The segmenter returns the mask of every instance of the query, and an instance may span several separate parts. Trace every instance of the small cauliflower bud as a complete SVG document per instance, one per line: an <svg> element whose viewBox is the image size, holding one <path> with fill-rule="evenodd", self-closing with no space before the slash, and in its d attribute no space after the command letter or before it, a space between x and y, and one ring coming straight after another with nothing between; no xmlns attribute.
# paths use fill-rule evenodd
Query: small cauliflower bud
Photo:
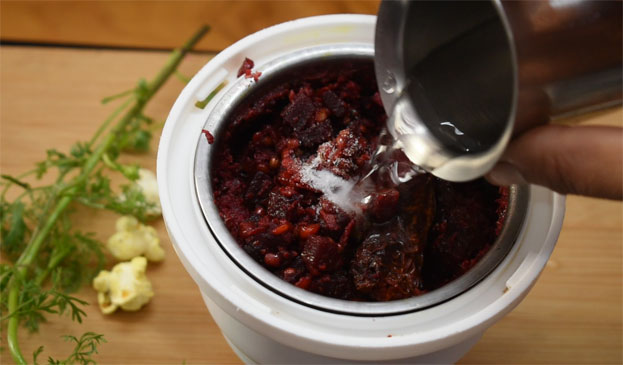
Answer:
<svg viewBox="0 0 623 365"><path fill-rule="evenodd" d="M141 168L138 170L139 178L135 182L135 183L144 195L147 202L153 204L153 207L147 210L147 214L154 216L160 215L162 211L160 202L159 198L157 181L156 176L153 172L147 169Z"/></svg>
<svg viewBox="0 0 623 365"><path fill-rule="evenodd" d="M116 259L123 261L131 259L138 256L145 256L148 260L156 262L164 259L165 252L160 246L160 242L156 231L153 227L142 224L134 217L130 216L121 216L116 223L116 228L117 232L110 237L107 244L107 248Z"/></svg>
<svg viewBox="0 0 623 365"><path fill-rule="evenodd" d="M98 293L98 301L101 311L105 314L113 313L119 307L124 310L129 311L137 311L144 305L149 302L154 295L151 284L145 274L147 264L147 260L143 257L134 257L130 262L123 262L115 265L111 271L102 270L93 281L93 287Z"/></svg>

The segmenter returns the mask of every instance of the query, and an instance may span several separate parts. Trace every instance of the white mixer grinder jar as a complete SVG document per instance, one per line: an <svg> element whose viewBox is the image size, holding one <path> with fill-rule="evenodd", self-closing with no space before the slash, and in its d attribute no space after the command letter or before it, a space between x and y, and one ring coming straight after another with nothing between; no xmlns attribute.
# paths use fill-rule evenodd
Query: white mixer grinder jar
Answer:
<svg viewBox="0 0 623 365"><path fill-rule="evenodd" d="M209 180L196 173L195 156L210 148L202 134L202 129L217 131L218 111L226 108L231 95L244 95L244 88L252 85L254 80L238 80L237 71L245 57L255 60L255 70L269 74L294 58L331 56L331 53L362 55L373 53L375 16L359 15L329 15L301 19L273 26L242 39L218 54L197 73L180 94L167 119L160 141L157 165L159 189L165 223L176 253L198 286L209 310L235 352L247 363L354 363L358 362L423 363L449 363L457 361L476 343L486 329L514 308L527 294L548 260L559 234L564 214L564 197L542 187L532 186L520 188L525 192L525 211L514 235L514 243L488 275L464 292L438 303L427 305L412 311L394 310L383 311L382 306L392 307L392 303L374 303L374 311L367 313L365 305L349 313L348 307L326 307L308 299L299 300L268 286L241 268L219 242L217 235L206 222L205 207L211 203L210 196L195 186L209 185ZM227 83L203 109L194 105L205 98L223 81Z"/></svg>

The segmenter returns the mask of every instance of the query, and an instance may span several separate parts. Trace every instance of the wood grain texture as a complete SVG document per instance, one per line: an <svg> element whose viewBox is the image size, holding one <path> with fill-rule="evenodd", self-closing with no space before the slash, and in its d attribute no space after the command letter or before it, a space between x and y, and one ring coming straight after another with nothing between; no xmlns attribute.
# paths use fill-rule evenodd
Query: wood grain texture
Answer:
<svg viewBox="0 0 623 365"><path fill-rule="evenodd" d="M11 41L132 47L163 48L175 48L202 24L209 24L213 30L194 48L202 50L221 50L247 35L272 25L299 18L323 14L346 13L376 14L380 0L358 1L195 1L12 1L3 0L0 4L0 35L3 41Z"/></svg>
<svg viewBox="0 0 623 365"><path fill-rule="evenodd" d="M620 364L622 336L622 203L571 196L567 199L567 212L562 233L552 257L538 282L525 300L511 313L492 327L460 363L475 364L546 363L550 364L595 363ZM150 77L160 68L166 57L166 53L152 52L65 49L5 46L0 49L0 167L2 173L14 174L31 167L34 162L42 159L47 148L67 149L74 141L87 139L114 106L100 106L100 98L132 87L139 77ZM188 363L219 364L237 364L241 363L229 348L202 302L198 289L175 255L162 223L155 224L167 253L166 261L150 266L147 274L154 284L156 296L150 304L137 313L118 313L105 317L98 310L94 291L87 287L79 294L91 303L86 320L82 325L75 325L67 318L50 317L50 322L42 326L39 335L22 335L23 350L27 356L41 344L46 348L41 358L66 354L70 347L58 336L91 330L104 333L109 342L102 346L98 360L104 364L181 364L184 359ZM102 240L113 232L114 215L82 211L78 223L82 229L95 231ZM173 78L155 98L149 109L149 114L163 120L183 85ZM623 126L623 111L619 109L595 115L590 123ZM208 60L208 56L190 55L181 67L183 73L191 74ZM129 158L155 169L155 152ZM0 363L12 363L6 350L0 354Z"/></svg>

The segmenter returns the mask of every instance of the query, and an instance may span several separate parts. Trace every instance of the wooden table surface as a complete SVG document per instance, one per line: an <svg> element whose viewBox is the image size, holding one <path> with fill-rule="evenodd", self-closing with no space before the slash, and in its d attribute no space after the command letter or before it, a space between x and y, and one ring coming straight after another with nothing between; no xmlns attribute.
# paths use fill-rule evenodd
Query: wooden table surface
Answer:
<svg viewBox="0 0 623 365"><path fill-rule="evenodd" d="M179 46L180 38L190 34L203 24L210 24L211 32L194 48L200 50L219 51L247 35L272 25L304 17L328 14L349 13L376 14L381 0L246 0L172 1L168 0L80 1L71 0L23 1L2 0L0 4L0 36L4 41L55 44L63 44L170 49Z"/></svg>
<svg viewBox="0 0 623 365"><path fill-rule="evenodd" d="M618 363L622 363L622 204L618 202L571 196L567 199L567 213L557 246L541 277L526 299L510 314L493 326L460 363ZM152 77L163 63L167 53L151 51L74 49L68 48L1 46L0 54L0 153L2 173L15 174L25 170L44 157L46 149L54 147L64 151L76 140L86 140L114 107L100 105L101 98L129 88L141 77ZM239 360L229 348L201 300L199 292L173 251L162 222L155 223L168 256L163 263L150 265L148 272L156 294L151 303L137 313L118 312L107 316L101 314L97 306L95 291L86 287L78 294L92 305L86 309L88 316L82 325L73 324L70 319L50 316L37 335L22 333L22 349L27 356L40 345L44 345L43 360L49 355L63 358L70 346L59 337L64 334L78 335L87 330L105 334L108 343L102 346L97 358L100 363L179 364L183 363L240 364ZM104 241L113 231L115 215L81 211L77 224L84 230L94 231ZM149 114L163 121L183 85L176 79L171 79L149 106ZM589 123L623 125L622 109L596 114ZM192 54L182 63L181 72L191 75L211 57L205 54ZM134 156L129 158L155 170L156 140L152 152L146 156ZM0 352L0 363L12 363L7 350ZM6 344L4 332L1 341Z"/></svg>

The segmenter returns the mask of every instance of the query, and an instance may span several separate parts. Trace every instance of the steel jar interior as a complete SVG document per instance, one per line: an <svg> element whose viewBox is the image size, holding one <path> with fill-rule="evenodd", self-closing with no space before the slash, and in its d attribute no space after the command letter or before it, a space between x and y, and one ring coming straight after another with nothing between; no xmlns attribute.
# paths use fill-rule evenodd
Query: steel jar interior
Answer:
<svg viewBox="0 0 623 365"><path fill-rule="evenodd" d="M285 79L293 77L311 65L326 62L338 62L348 60L372 60L374 50L368 45L329 45L300 50L284 55L262 66L262 76L258 82L241 77L221 97L208 117L205 124L212 126L216 143L210 146L205 138L200 138L195 152L194 171L195 190L206 224L216 241L231 260L243 271L260 284L276 293L293 301L307 306L329 312L359 316L386 316L407 313L430 307L444 302L466 291L484 278L502 261L513 246L525 218L529 197L529 188L520 186L513 186L509 195L509 203L504 227L495 243L486 255L467 273L444 286L425 294L415 297L387 302L355 302L327 297L304 290L282 280L251 258L238 244L226 228L214 203L211 182L211 175L214 153L218 149L219 137L228 127L227 122L236 111L250 103L260 95Z"/></svg>

